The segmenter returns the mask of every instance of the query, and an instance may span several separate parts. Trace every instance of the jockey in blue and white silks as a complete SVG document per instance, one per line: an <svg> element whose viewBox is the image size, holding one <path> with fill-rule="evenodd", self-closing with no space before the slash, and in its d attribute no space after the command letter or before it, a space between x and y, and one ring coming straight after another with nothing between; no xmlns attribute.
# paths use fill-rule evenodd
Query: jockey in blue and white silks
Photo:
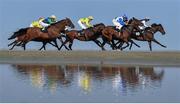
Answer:
<svg viewBox="0 0 180 104"><path fill-rule="evenodd" d="M114 18L112 21L113 23L116 27L116 28L120 30L123 26L127 24L128 20L128 17L126 15L122 15L124 16Z"/></svg>

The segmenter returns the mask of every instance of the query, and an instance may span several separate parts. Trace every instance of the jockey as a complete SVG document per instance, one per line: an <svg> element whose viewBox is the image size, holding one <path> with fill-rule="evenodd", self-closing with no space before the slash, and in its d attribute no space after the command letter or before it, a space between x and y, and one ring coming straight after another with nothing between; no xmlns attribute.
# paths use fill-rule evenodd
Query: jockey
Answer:
<svg viewBox="0 0 180 104"><path fill-rule="evenodd" d="M117 29L121 30L121 28L125 25L127 25L128 21L128 17L126 15L122 15L124 16L114 18L112 21L114 25L115 25Z"/></svg>
<svg viewBox="0 0 180 104"><path fill-rule="evenodd" d="M140 29L143 30L147 27L150 27L145 23L148 22L150 19L146 17L145 19L141 19L140 21L142 22L144 26L139 26Z"/></svg>
<svg viewBox="0 0 180 104"><path fill-rule="evenodd" d="M80 18L78 22L78 23L82 29L86 29L90 27L94 27L90 24L90 20L91 21L94 19L93 16L88 16L90 17Z"/></svg>
<svg viewBox="0 0 180 104"><path fill-rule="evenodd" d="M42 21L41 20L40 24L43 28L44 31L45 27L47 27L52 24L57 22L56 17L55 15L50 15L52 16L48 17Z"/></svg>
<svg viewBox="0 0 180 104"><path fill-rule="evenodd" d="M43 28L41 24L40 26L40 21L41 23L44 19L45 18L41 17L37 20L39 21L33 21L30 25L30 27L34 27Z"/></svg>

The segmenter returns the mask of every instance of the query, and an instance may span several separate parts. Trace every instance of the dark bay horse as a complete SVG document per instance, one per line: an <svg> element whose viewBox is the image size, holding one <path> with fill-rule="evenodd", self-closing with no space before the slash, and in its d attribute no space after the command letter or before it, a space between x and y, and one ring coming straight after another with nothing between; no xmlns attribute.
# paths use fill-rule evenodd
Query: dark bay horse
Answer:
<svg viewBox="0 0 180 104"><path fill-rule="evenodd" d="M94 41L97 45L101 47L101 42L98 40L97 40L101 35L102 33L101 32L105 27L106 26L102 23L98 23L100 24L97 24L92 27L88 28L84 30L78 31L79 30L74 30L68 31L64 34L66 34L66 39L64 43L60 46L60 48L61 50L62 46L69 42L69 49L72 50L73 40L76 39L82 41Z"/></svg>
<svg viewBox="0 0 180 104"><path fill-rule="evenodd" d="M54 42L56 47L58 48L57 42L56 41L56 37L57 39L60 35L60 33L64 33L65 32L65 28L68 26L69 27L74 28L74 23L73 25L72 21L68 18L61 20L47 27L47 32L42 32L41 29L37 28L38 27L33 27L25 28L21 29L16 32L9 38L7 39L9 40L14 39L16 40L8 45L9 46L13 45L11 49L15 48L14 47L14 46L22 44L24 48L25 51L25 45L30 41L32 41L43 42L43 46L41 47L44 47L45 50L45 46L46 44L51 42L52 41Z"/></svg>
<svg viewBox="0 0 180 104"><path fill-rule="evenodd" d="M129 20L128 25L122 27L121 32L117 31L117 29L116 29L112 26L108 26L103 29L102 34L103 43L102 44L102 50L105 50L104 47L105 44L107 43L111 45L112 49L113 49L117 48L115 42L114 44L114 40L118 40L120 43L119 48L124 42L128 45L127 46L120 48L123 49L129 46L129 43L127 42L130 42L134 44L139 47L141 47L135 43L131 38L131 36L133 32L133 31L137 30L135 31L142 31L139 28L139 26L143 26L143 25L140 20L137 19L133 17L133 18Z"/></svg>
<svg viewBox="0 0 180 104"><path fill-rule="evenodd" d="M145 29L142 33L141 35L137 36L133 35L133 37L132 38L136 40L143 41L147 41L149 45L150 51L152 51L152 47L151 43L152 41L156 43L165 48L167 47L163 45L154 38L154 34L159 31L163 36L165 33L165 31L162 25L161 24L157 24L155 23L150 26L152 27L149 27L145 28ZM131 43L130 50L132 46L132 45Z"/></svg>

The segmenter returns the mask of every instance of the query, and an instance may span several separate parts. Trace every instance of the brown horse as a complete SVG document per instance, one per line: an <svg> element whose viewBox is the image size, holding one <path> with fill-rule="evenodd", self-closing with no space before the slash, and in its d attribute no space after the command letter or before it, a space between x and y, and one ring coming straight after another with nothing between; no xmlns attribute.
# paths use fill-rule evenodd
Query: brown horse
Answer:
<svg viewBox="0 0 180 104"><path fill-rule="evenodd" d="M149 27L145 28L145 29L142 33L141 35L137 36L133 35L133 37L132 38L136 40L143 41L148 41L149 45L150 51L152 51L151 41L152 43L152 41L156 43L165 48L167 47L163 45L154 38L154 34L159 31L163 36L165 33L165 31L162 25L161 24L157 24L155 23L150 26L152 27ZM131 43L130 50L132 46L132 45Z"/></svg>
<svg viewBox="0 0 180 104"><path fill-rule="evenodd" d="M83 30L80 31L76 30L67 31L66 34L66 39L64 43L60 46L60 50L62 47L62 46L69 42L69 49L72 50L73 40L76 39L82 41L94 41L97 45L101 47L101 42L98 40L97 40L100 36L102 34L101 32L105 27L106 26L102 23L98 24L97 24L90 28Z"/></svg>
<svg viewBox="0 0 180 104"><path fill-rule="evenodd" d="M56 47L58 48L56 40L56 38L60 36L60 33L64 33L65 32L65 28L68 26L72 28L74 28L74 25L69 18L65 18L67 19L64 19L53 24L47 27L47 32L42 32L40 28L34 27L25 28L21 29L16 32L9 38L7 39L10 40L15 38L16 40L8 45L9 46L13 45L11 49L13 49L15 45L20 45L22 44L24 48L25 51L25 45L30 41L44 42L43 43L44 50L46 44L51 42L52 41L54 42Z"/></svg>
<svg viewBox="0 0 180 104"><path fill-rule="evenodd" d="M106 50L103 48L106 43L110 44L112 48L113 49L117 48L114 42L114 40L117 40L121 42L121 44L125 42L127 45L127 46L120 48L123 49L129 46L129 43L127 42L130 42L134 44L139 47L141 47L135 43L131 38L131 35L134 30L139 31L140 31L139 27L137 26L143 26L143 25L140 20L137 19L133 17L133 18L129 20L128 25L124 26L123 27L121 30L121 32L117 31L117 29L116 29L112 26L108 26L103 29L102 34L103 43L102 44L102 50Z"/></svg>

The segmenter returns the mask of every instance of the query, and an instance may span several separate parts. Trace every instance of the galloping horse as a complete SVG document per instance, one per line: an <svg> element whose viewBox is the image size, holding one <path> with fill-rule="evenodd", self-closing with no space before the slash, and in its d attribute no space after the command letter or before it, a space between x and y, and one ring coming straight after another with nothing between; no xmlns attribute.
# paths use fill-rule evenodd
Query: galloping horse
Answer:
<svg viewBox="0 0 180 104"><path fill-rule="evenodd" d="M67 19L64 19L53 24L47 27L47 32L42 32L40 28L34 27L25 28L21 29L13 34L10 38L7 39L10 40L16 38L16 40L8 45L9 46L13 45L11 49L12 50L16 45L20 45L22 44L24 48L24 50L26 49L25 46L29 41L32 41L43 42L43 46L41 47L44 47L45 50L45 46L46 44L51 42L52 41L54 42L56 47L58 48L58 47L57 43L56 38L60 36L60 33L64 33L65 32L65 28L68 26L72 28L74 28L74 25L69 18L65 18Z"/></svg>
<svg viewBox="0 0 180 104"><path fill-rule="evenodd" d="M143 25L140 20L137 19L133 17L133 18L129 20L128 25L122 27L121 32L117 31L117 29L116 29L112 26L108 26L103 29L102 34L103 43L102 44L102 50L106 50L103 48L106 43L110 44L113 50L114 48L115 50L115 46L117 48L114 42L114 40L118 40L118 41L122 43L119 46L123 44L124 42L128 45L120 49L123 49L129 46L129 43L127 42L130 42L134 44L139 47L141 46L138 45L132 40L131 39L132 32L135 30L137 31L141 31L140 30L138 26L143 26Z"/></svg>
<svg viewBox="0 0 180 104"><path fill-rule="evenodd" d="M94 41L97 45L101 47L101 44L99 40L97 40L100 36L102 34L101 32L105 27L106 26L102 23L98 24L97 24L90 28L88 28L84 30L81 31L75 30L68 31L64 34L66 34L66 39L64 43L60 46L60 50L64 44L65 45L68 41L69 43L69 49L72 50L73 40L76 39L82 41Z"/></svg>
<svg viewBox="0 0 180 104"><path fill-rule="evenodd" d="M132 38L136 40L143 41L148 41L149 46L150 50L151 51L152 51L152 47L151 43L152 41L156 43L165 48L167 47L165 46L160 43L154 38L154 34L159 31L159 33L160 31L163 36L165 33L165 31L162 25L161 24L157 24L155 23L150 26L152 27L149 27L145 28L145 29L142 33L141 35L137 36L133 35L133 37ZM130 50L132 46L132 45L131 43Z"/></svg>

